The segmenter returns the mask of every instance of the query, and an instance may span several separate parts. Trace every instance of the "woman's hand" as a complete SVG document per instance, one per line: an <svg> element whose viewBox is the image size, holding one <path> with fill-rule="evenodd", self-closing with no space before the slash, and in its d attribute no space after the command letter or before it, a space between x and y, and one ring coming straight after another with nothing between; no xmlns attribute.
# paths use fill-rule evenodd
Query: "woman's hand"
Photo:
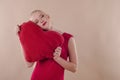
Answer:
<svg viewBox="0 0 120 80"><path fill-rule="evenodd" d="M69 40L68 45L69 57L69 61L68 61L61 57L60 56L61 53L60 50L57 50L55 51L56 53L54 53L54 60L63 67L63 68L68 70L72 72L76 72L77 70L77 63L78 65L77 60L77 52L76 47L75 40L72 36ZM57 51L58 51L59 52L57 52Z"/></svg>
<svg viewBox="0 0 120 80"><path fill-rule="evenodd" d="M20 31L19 25L17 25L16 29L16 33L18 36L18 32Z"/></svg>
<svg viewBox="0 0 120 80"><path fill-rule="evenodd" d="M53 52L54 57L52 58L56 59L60 57L62 49L61 47L57 47L55 50L54 54Z"/></svg>

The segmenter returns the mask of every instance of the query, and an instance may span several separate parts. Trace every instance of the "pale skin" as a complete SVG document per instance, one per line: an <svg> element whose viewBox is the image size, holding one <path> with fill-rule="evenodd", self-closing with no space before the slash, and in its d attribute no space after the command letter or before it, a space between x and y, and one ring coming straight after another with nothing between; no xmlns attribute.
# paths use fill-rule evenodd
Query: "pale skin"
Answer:
<svg viewBox="0 0 120 80"><path fill-rule="evenodd" d="M58 46L55 50L56 51L52 54L54 55L53 59L61 66L65 69L72 72L76 72L77 70L77 65L78 63L77 56L76 43L74 37L71 37L68 42L68 46L69 56L69 60L67 61L61 57L60 58L62 48ZM50 30L54 30L50 25L50 19L49 15L48 15L43 12L42 13L40 12L36 13L29 19L32 21L36 23L42 27L44 29ZM28 67L29 67L29 68L33 66L35 62L26 62ZM62 34L63 32L57 30L58 32ZM45 26L44 24L43 26L44 22L46 22ZM43 16L44 14L44 18Z"/></svg>

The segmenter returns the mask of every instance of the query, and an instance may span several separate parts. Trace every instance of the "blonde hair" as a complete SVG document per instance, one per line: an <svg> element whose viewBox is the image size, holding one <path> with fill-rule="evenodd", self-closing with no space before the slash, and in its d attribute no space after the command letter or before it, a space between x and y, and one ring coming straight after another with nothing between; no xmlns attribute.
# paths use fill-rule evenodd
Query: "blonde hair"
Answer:
<svg viewBox="0 0 120 80"><path fill-rule="evenodd" d="M44 12L40 10L33 10L30 14L30 20L36 23L38 23L38 19L37 19L40 13L41 14ZM37 13L37 17L36 15Z"/></svg>
<svg viewBox="0 0 120 80"><path fill-rule="evenodd" d="M43 11L41 10L35 10L33 11L32 11L30 15L32 16L33 15L36 13L43 13Z"/></svg>

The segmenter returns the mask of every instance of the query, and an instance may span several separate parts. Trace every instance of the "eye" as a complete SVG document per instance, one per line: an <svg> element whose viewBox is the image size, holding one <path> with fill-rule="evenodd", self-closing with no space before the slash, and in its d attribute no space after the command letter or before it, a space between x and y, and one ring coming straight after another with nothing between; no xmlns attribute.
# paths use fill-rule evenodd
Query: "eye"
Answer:
<svg viewBox="0 0 120 80"><path fill-rule="evenodd" d="M43 16L45 15L41 15L41 18L45 17Z"/></svg>

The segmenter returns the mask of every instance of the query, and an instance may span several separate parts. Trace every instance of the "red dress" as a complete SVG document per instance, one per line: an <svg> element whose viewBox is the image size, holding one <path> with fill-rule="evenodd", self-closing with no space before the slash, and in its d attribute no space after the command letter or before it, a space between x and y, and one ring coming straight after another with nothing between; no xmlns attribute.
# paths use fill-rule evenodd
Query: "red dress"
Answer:
<svg viewBox="0 0 120 80"><path fill-rule="evenodd" d="M46 59L42 61L38 61L32 74L31 79L32 80L64 80L64 68L62 67L56 62L52 59ZM68 33L64 32L66 33L63 33L62 35L64 38L64 44L63 42L61 57L66 60L67 60L68 55L69 57L68 46L68 42L70 38L71 36L72 38L72 35Z"/></svg>

